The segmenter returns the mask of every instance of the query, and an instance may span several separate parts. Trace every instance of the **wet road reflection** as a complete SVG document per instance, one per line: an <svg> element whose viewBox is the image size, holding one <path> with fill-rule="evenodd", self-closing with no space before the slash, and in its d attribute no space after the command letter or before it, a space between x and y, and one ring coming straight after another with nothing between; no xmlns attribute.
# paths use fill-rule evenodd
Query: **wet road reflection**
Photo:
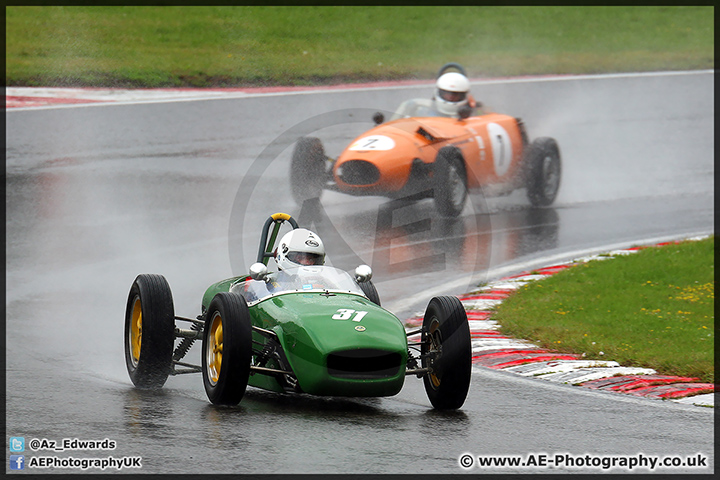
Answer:
<svg viewBox="0 0 720 480"><path fill-rule="evenodd" d="M137 273L163 273L171 285L177 315L196 317L204 289L217 280L244 273L257 251L260 227L270 213L289 212L323 236L332 265L350 270L362 262L371 265L382 303L401 317L425 308L433 286L451 284L458 295L487 279L488 269L551 255L557 258L610 244L714 230L713 140L712 75L705 79L673 75L645 90L641 79L588 80L573 90L547 81L536 96L529 84L486 86L496 108L520 112L534 134L558 136L566 167L558 201L552 208L530 209L523 192L492 199L475 198L459 219L438 218L431 201L406 203L369 196L360 200L328 191L317 205L296 206L287 191L289 151L280 147L254 191L242 191L252 163L284 130L328 109L367 104L366 92L332 93L322 105L302 95L295 101L272 96L223 102L190 102L6 113L6 358L7 434L29 438L113 439L119 443L114 455L143 455L143 473L461 473L456 460L462 452L510 454L545 451L669 454L713 453L712 412L645 400L618 400L613 396L542 385L485 371L475 372L469 398L461 413L432 412L420 380L410 377L398 396L382 399L313 398L270 394L253 389L236 409L209 406L199 375L172 376L160 393L133 389L123 363L123 314L130 286ZM365 126L356 123L336 129L335 149ZM668 98L675 99L697 113L678 116L664 107ZM397 92L378 92L375 101L396 103ZM199 361L199 341L187 356ZM634 111L622 109L631 94Z"/></svg>

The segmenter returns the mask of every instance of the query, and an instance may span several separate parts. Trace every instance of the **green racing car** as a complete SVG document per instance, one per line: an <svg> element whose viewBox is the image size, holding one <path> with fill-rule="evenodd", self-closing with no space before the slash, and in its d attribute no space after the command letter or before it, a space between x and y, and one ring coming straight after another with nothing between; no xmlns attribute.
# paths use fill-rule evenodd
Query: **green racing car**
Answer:
<svg viewBox="0 0 720 480"><path fill-rule="evenodd" d="M466 311L456 296L440 296L430 299L421 328L407 331L397 317L380 306L378 293L371 281L372 271L368 265L360 265L353 274L324 264L324 249L320 264L292 264L275 272L269 272L267 261L290 255L285 240L292 233L309 232L309 237L303 237L308 249L324 248L311 232L300 228L289 214L277 213L268 218L263 228L257 260L249 269L249 274L220 281L208 287L202 299L201 314L194 319L176 316L170 286L162 275L140 273L132 284L127 301L124 336L126 366L131 380L137 388L160 389L171 375L201 372L209 401L218 405L236 405L241 401L248 385L274 392L347 397L380 397L396 395L402 389L406 375L422 377L431 404L438 409L459 409L467 398L471 375L471 343ZM202 340L202 353L199 365L182 361L196 340ZM275 245L281 226L287 222L293 229Z"/></svg>

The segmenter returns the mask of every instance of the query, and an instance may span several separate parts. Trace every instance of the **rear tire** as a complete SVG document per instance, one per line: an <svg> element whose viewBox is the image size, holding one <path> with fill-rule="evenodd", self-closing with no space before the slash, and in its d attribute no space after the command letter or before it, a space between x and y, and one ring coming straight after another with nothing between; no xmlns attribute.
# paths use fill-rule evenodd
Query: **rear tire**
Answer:
<svg viewBox="0 0 720 480"><path fill-rule="evenodd" d="M217 405L236 405L241 401L248 383L252 353L252 329L249 311L246 301L242 296L222 291L214 297L207 310L202 345L202 371L205 390L210 402Z"/></svg>
<svg viewBox="0 0 720 480"><path fill-rule="evenodd" d="M131 287L126 307L124 340L126 365L130 378L136 387L150 389L159 389L164 385L171 371L174 340L174 309L172 295L168 282L162 275L150 274L142 274L137 276Z"/></svg>
<svg viewBox="0 0 720 480"><path fill-rule="evenodd" d="M467 315L463 306L456 296L439 296L432 299L428 305L424 316L421 340L422 366L432 370L423 378L427 396L435 409L457 409L462 406L467 396L471 379L472 355L471 341Z"/></svg>
<svg viewBox="0 0 720 480"><path fill-rule="evenodd" d="M525 155L525 185L527 189L527 197L533 206L549 206L554 202L559 188L561 176L561 161L559 148L556 141L549 137L540 137L532 142Z"/></svg>
<svg viewBox="0 0 720 480"><path fill-rule="evenodd" d="M296 204L301 207L306 200L321 197L326 181L326 158L323 146L320 140L314 137L301 137L296 144L292 156L290 170L290 179L291 193Z"/></svg>
<svg viewBox="0 0 720 480"><path fill-rule="evenodd" d="M436 208L441 215L448 217L457 217L462 211L465 205L467 194L467 180L464 162L462 156L456 149L445 147L440 150L434 163L433 172L433 177L434 199Z"/></svg>

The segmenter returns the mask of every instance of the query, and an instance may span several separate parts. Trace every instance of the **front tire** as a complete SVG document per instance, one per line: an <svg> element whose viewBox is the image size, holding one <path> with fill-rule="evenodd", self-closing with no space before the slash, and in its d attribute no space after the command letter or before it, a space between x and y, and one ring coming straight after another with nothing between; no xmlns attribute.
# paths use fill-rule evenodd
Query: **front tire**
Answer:
<svg viewBox="0 0 720 480"><path fill-rule="evenodd" d="M459 216L465 205L467 194L467 178L463 159L461 154L454 148L445 147L440 150L434 163L433 172L433 179L434 199L436 208L441 215L448 217L455 217Z"/></svg>
<svg viewBox="0 0 720 480"><path fill-rule="evenodd" d="M370 301L379 306L381 306L379 295L376 288L370 279L363 282L358 282L365 295Z"/></svg>
<svg viewBox="0 0 720 480"><path fill-rule="evenodd" d="M527 189L527 197L533 206L549 206L554 202L559 188L561 175L561 161L559 148L556 141L549 137L540 137L531 143L525 156L525 185Z"/></svg>
<svg viewBox="0 0 720 480"><path fill-rule="evenodd" d="M131 287L126 307L124 340L126 366L131 380L136 387L150 389L159 389L164 385L171 371L174 340L174 309L172 295L168 282L162 275L150 274L142 274L137 276Z"/></svg>
<svg viewBox="0 0 720 480"><path fill-rule="evenodd" d="M433 407L437 409L457 409L462 406L467 396L471 379L472 351L469 327L465 308L456 296L439 296L432 299L428 305L424 316L421 340L422 366L431 370L423 377L426 392Z"/></svg>
<svg viewBox="0 0 720 480"><path fill-rule="evenodd" d="M290 169L290 181L291 193L296 204L300 207L307 200L321 197L326 181L326 158L323 146L320 140L314 137L302 137L297 142L293 151Z"/></svg>
<svg viewBox="0 0 720 480"><path fill-rule="evenodd" d="M207 310L202 345L202 372L206 393L211 403L218 405L236 405L241 401L248 383L252 353L252 329L249 311L246 301L242 296L222 291L214 297Z"/></svg>

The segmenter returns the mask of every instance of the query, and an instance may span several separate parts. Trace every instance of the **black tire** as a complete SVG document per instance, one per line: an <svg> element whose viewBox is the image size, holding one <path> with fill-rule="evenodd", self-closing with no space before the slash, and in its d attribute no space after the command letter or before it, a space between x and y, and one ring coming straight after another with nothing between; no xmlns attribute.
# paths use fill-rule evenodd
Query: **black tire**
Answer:
<svg viewBox="0 0 720 480"><path fill-rule="evenodd" d="M376 288L370 279L363 282L358 282L366 297L371 301L377 305L381 306L379 295Z"/></svg>
<svg viewBox="0 0 720 480"><path fill-rule="evenodd" d="M435 206L438 212L445 217L457 217L462 211L465 205L467 197L467 179L464 162L461 154L457 149L450 147L445 147L439 151L434 163L433 172L433 186Z"/></svg>
<svg viewBox="0 0 720 480"><path fill-rule="evenodd" d="M525 185L527 189L527 197L533 206L549 206L554 202L560 185L561 173L561 160L559 148L556 141L549 137L541 137L532 142L525 155Z"/></svg>
<svg viewBox="0 0 720 480"><path fill-rule="evenodd" d="M432 298L426 310L423 322L422 341L421 351L422 355L422 367L432 369L424 378L426 392L433 407L437 409L459 409L466 399L470 384L472 363L472 349L467 315L463 306L456 296L440 296Z"/></svg>
<svg viewBox="0 0 720 480"><path fill-rule="evenodd" d="M252 330L250 316L246 301L242 296L222 291L214 297L207 310L202 345L202 372L206 393L211 403L218 405L237 405L241 400L247 387L249 377L252 353Z"/></svg>
<svg viewBox="0 0 720 480"><path fill-rule="evenodd" d="M327 179L326 164L327 157L325 156L324 149L320 140L314 137L301 137L296 144L292 156L290 170L290 181L291 193L296 204L301 207L306 200L321 197Z"/></svg>
<svg viewBox="0 0 720 480"><path fill-rule="evenodd" d="M150 389L159 389L164 385L172 369L172 357L175 334L173 297L168 283L162 275L150 274L142 274L137 276L131 287L126 307L124 340L126 365L130 378L136 387Z"/></svg>

